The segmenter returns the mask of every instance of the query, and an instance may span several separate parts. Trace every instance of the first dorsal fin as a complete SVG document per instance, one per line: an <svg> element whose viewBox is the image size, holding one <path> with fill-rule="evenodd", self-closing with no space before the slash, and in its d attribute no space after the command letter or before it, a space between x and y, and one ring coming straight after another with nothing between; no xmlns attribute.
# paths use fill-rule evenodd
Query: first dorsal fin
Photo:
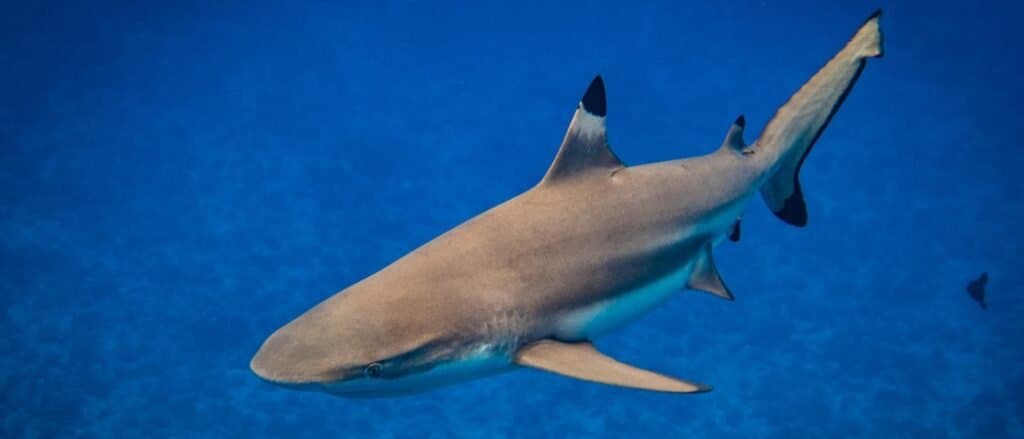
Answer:
<svg viewBox="0 0 1024 439"><path fill-rule="evenodd" d="M527 345L519 349L515 356L515 362L520 365L534 368L583 380L624 387L654 391L676 393L697 393L711 391L710 386L686 381L635 367L618 361L601 353L589 342L568 343L549 339L545 339Z"/></svg>
<svg viewBox="0 0 1024 439"><path fill-rule="evenodd" d="M591 83L579 104L555 159L543 179L541 183L551 183L595 170L618 168L624 166L608 146L605 126L606 106L605 90L602 78L598 74Z"/></svg>

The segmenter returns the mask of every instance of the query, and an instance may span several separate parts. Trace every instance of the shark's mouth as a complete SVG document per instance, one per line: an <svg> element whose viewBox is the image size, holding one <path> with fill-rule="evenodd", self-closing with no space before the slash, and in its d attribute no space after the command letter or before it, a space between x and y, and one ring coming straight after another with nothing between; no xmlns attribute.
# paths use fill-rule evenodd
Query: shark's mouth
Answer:
<svg viewBox="0 0 1024 439"><path fill-rule="evenodd" d="M411 395L455 383L512 370L515 366L506 354L488 349L482 349L476 352L456 359L419 367L403 375L384 378L371 378L363 377L317 384L313 390L319 390L339 396L357 398L368 398Z"/></svg>

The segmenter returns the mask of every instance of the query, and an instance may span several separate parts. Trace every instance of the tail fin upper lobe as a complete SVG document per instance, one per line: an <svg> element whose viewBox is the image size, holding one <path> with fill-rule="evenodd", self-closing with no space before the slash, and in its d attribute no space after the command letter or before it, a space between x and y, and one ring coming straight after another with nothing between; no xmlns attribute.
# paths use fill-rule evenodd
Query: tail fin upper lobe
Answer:
<svg viewBox="0 0 1024 439"><path fill-rule="evenodd" d="M881 10L870 16L844 47L779 109L754 146L755 150L772 161L772 172L760 190L766 203L776 216L790 224L801 227L807 224L807 209L799 179L799 172L808 154L854 85L865 65L867 58L882 57L883 51L880 24Z"/></svg>

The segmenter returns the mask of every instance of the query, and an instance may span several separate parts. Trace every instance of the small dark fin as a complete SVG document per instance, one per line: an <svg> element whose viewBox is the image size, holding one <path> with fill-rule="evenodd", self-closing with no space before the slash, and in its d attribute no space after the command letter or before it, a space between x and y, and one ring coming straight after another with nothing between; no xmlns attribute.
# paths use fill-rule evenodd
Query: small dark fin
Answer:
<svg viewBox="0 0 1024 439"><path fill-rule="evenodd" d="M740 115L731 126L723 142L722 148L727 147L737 151L742 151L746 146L743 138L745 126L745 119L743 115Z"/></svg>
<svg viewBox="0 0 1024 439"><path fill-rule="evenodd" d="M623 387L662 392L677 393L698 393L710 391L710 386L686 381L635 367L618 361L601 353L589 342L568 343L549 339L545 339L524 346L516 352L514 360L517 364L534 368L582 380Z"/></svg>
<svg viewBox="0 0 1024 439"><path fill-rule="evenodd" d="M556 157L541 183L547 184L589 173L596 170L610 170L624 166L608 145L605 126L605 117L607 113L605 90L602 78L599 74L589 86L579 104Z"/></svg>
<svg viewBox="0 0 1024 439"><path fill-rule="evenodd" d="M967 287L967 291L970 297L979 303L979 304L983 309L987 309L987 306L985 298L986 294L986 286L989 279L987 272L980 274L979 278L970 282Z"/></svg>
<svg viewBox="0 0 1024 439"><path fill-rule="evenodd" d="M688 282L687 287L691 289L706 292L730 301L734 301L734 296L725 285L720 276L714 263L711 252L711 245L708 244L696 261Z"/></svg>
<svg viewBox="0 0 1024 439"><path fill-rule="evenodd" d="M730 232L729 238L732 242L736 242L740 241L741 235L741 220L738 219L734 224Z"/></svg>
<svg viewBox="0 0 1024 439"><path fill-rule="evenodd" d="M808 155L845 100L866 65L866 59L880 57L883 53L879 11L869 17L842 49L781 107L755 143L755 149L778 160L774 173L766 181L760 190L765 202L777 217L794 226L802 227L807 224L808 218L807 208L799 177L801 169Z"/></svg>

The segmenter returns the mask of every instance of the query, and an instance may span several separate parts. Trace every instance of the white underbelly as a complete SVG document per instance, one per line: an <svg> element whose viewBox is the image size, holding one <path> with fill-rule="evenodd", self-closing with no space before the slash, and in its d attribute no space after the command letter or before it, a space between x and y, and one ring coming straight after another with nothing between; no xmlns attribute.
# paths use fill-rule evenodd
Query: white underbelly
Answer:
<svg viewBox="0 0 1024 439"><path fill-rule="evenodd" d="M682 267L642 287L620 294L615 298L593 304L583 308L571 311L561 318L557 325L556 336L566 340L578 340L591 339L604 334L638 318L684 288L688 282L693 265L692 260Z"/></svg>
<svg viewBox="0 0 1024 439"><path fill-rule="evenodd" d="M555 336L567 340L580 340L591 339L611 331L638 318L648 311L664 302L675 293L686 288L696 261L701 255L693 254L691 259L678 268L660 278L641 287L618 295L614 298L593 304L568 312L557 322ZM680 232L680 236L708 235L712 237L711 242L712 247L717 246L726 236L737 220L749 195L724 208L717 214L687 228Z"/></svg>

